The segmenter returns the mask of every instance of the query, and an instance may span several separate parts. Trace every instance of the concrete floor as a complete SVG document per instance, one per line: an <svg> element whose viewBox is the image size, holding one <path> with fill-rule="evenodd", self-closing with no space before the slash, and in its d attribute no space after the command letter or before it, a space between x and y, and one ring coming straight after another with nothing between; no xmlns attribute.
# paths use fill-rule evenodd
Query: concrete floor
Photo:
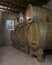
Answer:
<svg viewBox="0 0 52 65"><path fill-rule="evenodd" d="M36 58L35 57L33 58L18 50L17 50L14 48L10 46L11 47L6 47L0 48L0 65L52 65L52 55L47 55L45 61L42 63L38 62Z"/></svg>

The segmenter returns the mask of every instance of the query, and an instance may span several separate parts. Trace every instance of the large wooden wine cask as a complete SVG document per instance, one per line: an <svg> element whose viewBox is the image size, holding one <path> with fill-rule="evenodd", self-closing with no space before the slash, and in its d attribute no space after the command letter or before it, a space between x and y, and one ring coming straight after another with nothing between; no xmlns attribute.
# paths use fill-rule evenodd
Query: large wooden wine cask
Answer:
<svg viewBox="0 0 52 65"><path fill-rule="evenodd" d="M52 18L50 21L50 17L52 17L52 14L51 16L52 13L50 14L49 12L52 12L48 10L48 9L41 7L32 6L30 3L27 7L25 14L25 18L27 22L32 22L32 20L38 21L41 22L39 21L44 22L46 21L47 22L49 18L49 22L52 21Z"/></svg>
<svg viewBox="0 0 52 65"><path fill-rule="evenodd" d="M37 22L39 23L35 22L37 23L33 22L35 23L30 23L28 27L28 40L29 46L34 48L35 49L39 48L46 49L52 49L52 23L50 21L49 23L43 22Z"/></svg>
<svg viewBox="0 0 52 65"><path fill-rule="evenodd" d="M24 45L25 41L25 32L24 25L19 25L19 36L20 44L23 45Z"/></svg>
<svg viewBox="0 0 52 65"><path fill-rule="evenodd" d="M24 23L24 17L22 12L20 12L17 17L18 23L19 24Z"/></svg>
<svg viewBox="0 0 52 65"><path fill-rule="evenodd" d="M19 40L18 39L18 30L16 26L12 32L11 30L11 40L14 45L18 45L17 44Z"/></svg>
<svg viewBox="0 0 52 65"><path fill-rule="evenodd" d="M47 20L51 22L52 22L52 11L51 11L49 12L48 13L48 19Z"/></svg>

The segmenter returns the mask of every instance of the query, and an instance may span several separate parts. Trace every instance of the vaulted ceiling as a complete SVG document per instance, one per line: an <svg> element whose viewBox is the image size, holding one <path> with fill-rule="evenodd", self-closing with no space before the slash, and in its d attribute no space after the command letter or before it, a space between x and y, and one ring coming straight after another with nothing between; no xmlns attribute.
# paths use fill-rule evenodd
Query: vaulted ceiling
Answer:
<svg viewBox="0 0 52 65"><path fill-rule="evenodd" d="M17 11L18 12L23 11L28 4L30 4L38 6L46 5L49 1L50 0L0 0L0 5L10 7L12 11L13 8L13 11Z"/></svg>

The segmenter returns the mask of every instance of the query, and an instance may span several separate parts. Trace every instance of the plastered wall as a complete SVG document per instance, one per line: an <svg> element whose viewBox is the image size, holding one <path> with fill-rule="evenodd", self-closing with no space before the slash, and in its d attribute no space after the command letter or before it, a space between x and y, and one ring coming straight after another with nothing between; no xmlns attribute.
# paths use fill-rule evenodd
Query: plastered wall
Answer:
<svg viewBox="0 0 52 65"><path fill-rule="evenodd" d="M1 12L0 10L0 46L3 46L4 44L4 12Z"/></svg>
<svg viewBox="0 0 52 65"><path fill-rule="evenodd" d="M42 5L45 7L51 10L52 10L52 0L51 0L46 4L48 5Z"/></svg>
<svg viewBox="0 0 52 65"><path fill-rule="evenodd" d="M11 39L11 31L6 29L6 20L11 20L12 18L12 20L16 19L17 15L18 14L12 13L5 13L4 22L4 37L5 45L11 45L12 44Z"/></svg>

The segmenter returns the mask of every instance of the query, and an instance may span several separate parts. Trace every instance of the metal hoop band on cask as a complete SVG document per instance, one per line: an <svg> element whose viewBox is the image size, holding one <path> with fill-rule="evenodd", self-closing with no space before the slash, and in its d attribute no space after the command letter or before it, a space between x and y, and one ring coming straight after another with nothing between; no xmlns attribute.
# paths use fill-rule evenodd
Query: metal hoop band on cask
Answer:
<svg viewBox="0 0 52 65"><path fill-rule="evenodd" d="M45 49L46 47L46 42L48 35L47 29L44 23L43 23L44 30L46 34L44 41L44 43L43 43L42 34L43 36L42 30L42 26L41 25L43 24L40 23L38 23L38 26L40 30L40 35L39 46L37 47ZM41 45L43 44L44 46Z"/></svg>

